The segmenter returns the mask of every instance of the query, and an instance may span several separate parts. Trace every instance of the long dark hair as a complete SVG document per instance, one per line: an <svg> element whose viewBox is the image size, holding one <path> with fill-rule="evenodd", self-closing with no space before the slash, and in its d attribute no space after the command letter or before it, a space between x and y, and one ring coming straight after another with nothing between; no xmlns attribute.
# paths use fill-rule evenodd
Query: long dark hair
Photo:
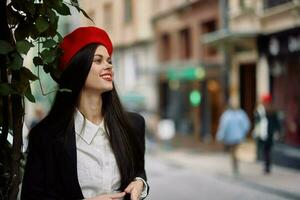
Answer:
<svg viewBox="0 0 300 200"><path fill-rule="evenodd" d="M104 116L104 124L113 151L118 165L121 177L121 181L120 190L124 190L136 175L139 161L143 159L142 151L133 128L130 123L127 113L123 108L114 85L113 84L113 89L102 94L102 116ZM48 115L44 120L44 123L54 125L59 132L58 137L64 140L68 139L67 133L74 132L74 113L77 107L80 93L84 85L92 64L95 51L99 44L90 44L80 50L71 60L68 66L59 79L59 89L69 90L71 91L57 92L54 102Z"/></svg>

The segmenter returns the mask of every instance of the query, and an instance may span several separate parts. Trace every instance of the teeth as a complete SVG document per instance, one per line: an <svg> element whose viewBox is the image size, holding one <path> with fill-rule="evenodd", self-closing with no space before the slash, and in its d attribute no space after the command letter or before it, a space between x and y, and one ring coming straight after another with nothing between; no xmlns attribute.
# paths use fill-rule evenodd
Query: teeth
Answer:
<svg viewBox="0 0 300 200"><path fill-rule="evenodd" d="M102 76L102 77L107 79L112 77L109 75L106 75Z"/></svg>

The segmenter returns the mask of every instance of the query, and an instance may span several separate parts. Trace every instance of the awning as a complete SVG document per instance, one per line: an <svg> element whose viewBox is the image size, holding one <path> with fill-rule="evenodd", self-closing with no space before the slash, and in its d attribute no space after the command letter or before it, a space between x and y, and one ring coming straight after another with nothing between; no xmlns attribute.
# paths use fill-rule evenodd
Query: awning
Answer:
<svg viewBox="0 0 300 200"><path fill-rule="evenodd" d="M203 35L201 42L204 44L215 45L221 45L230 43L234 43L239 42L242 40L248 39L252 39L258 36L259 33L257 32L238 32L225 29L220 29L220 30Z"/></svg>
<svg viewBox="0 0 300 200"><path fill-rule="evenodd" d="M203 67L197 66L190 66L192 67L187 67L177 68L171 67L167 69L166 73L168 80L203 80L205 77L205 70Z"/></svg>

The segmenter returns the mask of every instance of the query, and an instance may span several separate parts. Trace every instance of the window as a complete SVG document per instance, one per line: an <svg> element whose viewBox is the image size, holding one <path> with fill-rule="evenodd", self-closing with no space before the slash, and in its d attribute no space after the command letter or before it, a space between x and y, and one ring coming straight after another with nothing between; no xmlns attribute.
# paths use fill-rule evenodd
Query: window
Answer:
<svg viewBox="0 0 300 200"><path fill-rule="evenodd" d="M180 58L185 59L189 59L191 56L191 45L190 30L187 28L180 31Z"/></svg>
<svg viewBox="0 0 300 200"><path fill-rule="evenodd" d="M111 2L104 4L104 27L108 29L111 29L112 27L112 20L113 22L112 17L113 17L112 13L113 15L112 10L112 6Z"/></svg>
<svg viewBox="0 0 300 200"><path fill-rule="evenodd" d="M216 20L214 19L209 21L208 21L201 24L202 35L203 34L204 34L216 31L217 27ZM204 56L213 56L217 54L217 50L215 48L211 47L204 47L203 53L204 51Z"/></svg>
<svg viewBox="0 0 300 200"><path fill-rule="evenodd" d="M171 56L171 50L170 35L166 33L161 36L161 46L160 50L161 58L162 61L166 61L170 60Z"/></svg>
<svg viewBox="0 0 300 200"><path fill-rule="evenodd" d="M132 0L124 0L125 5L124 8L125 9L124 12L124 20L127 24L128 23L132 21Z"/></svg>

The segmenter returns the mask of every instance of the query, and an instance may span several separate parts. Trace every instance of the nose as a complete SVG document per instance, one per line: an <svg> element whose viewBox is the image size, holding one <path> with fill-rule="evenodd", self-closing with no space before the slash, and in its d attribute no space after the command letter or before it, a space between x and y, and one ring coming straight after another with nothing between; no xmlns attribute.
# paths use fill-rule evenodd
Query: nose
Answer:
<svg viewBox="0 0 300 200"><path fill-rule="evenodd" d="M112 70L113 66L111 63L107 62L106 61L105 69L107 69Z"/></svg>

